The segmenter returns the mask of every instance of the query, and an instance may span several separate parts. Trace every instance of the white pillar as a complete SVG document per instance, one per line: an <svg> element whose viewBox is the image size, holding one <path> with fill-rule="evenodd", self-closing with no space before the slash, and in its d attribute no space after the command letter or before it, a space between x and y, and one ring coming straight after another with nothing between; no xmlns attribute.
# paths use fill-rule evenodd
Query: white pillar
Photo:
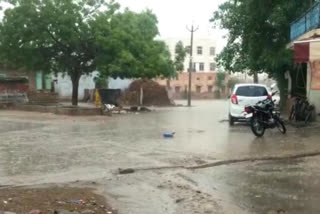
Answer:
<svg viewBox="0 0 320 214"><path fill-rule="evenodd" d="M285 75L285 79L289 80L288 81L288 98L290 99L291 98L292 86L292 78L290 72L291 71L286 71Z"/></svg>

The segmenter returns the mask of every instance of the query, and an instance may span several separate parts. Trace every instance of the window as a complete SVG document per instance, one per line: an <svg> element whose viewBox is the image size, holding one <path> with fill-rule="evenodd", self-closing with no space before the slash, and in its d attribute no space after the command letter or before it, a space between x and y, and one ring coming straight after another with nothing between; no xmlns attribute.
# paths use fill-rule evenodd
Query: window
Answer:
<svg viewBox="0 0 320 214"><path fill-rule="evenodd" d="M198 46L197 49L197 53L198 55L202 55L203 53L203 48L200 46Z"/></svg>
<svg viewBox="0 0 320 214"><path fill-rule="evenodd" d="M186 46L185 49L188 54L190 54L191 50L191 47L190 46Z"/></svg>
<svg viewBox="0 0 320 214"><path fill-rule="evenodd" d="M175 89L175 93L180 93L180 86L176 86Z"/></svg>
<svg viewBox="0 0 320 214"><path fill-rule="evenodd" d="M214 63L210 63L210 71L215 71L216 69L216 64Z"/></svg>
<svg viewBox="0 0 320 214"><path fill-rule="evenodd" d="M36 86L37 90L51 90L52 88L52 79L51 75L45 74L45 73L41 71L42 72L37 72L36 75Z"/></svg>
<svg viewBox="0 0 320 214"><path fill-rule="evenodd" d="M201 86L196 86L196 91L197 93L201 93Z"/></svg>
<svg viewBox="0 0 320 214"><path fill-rule="evenodd" d="M204 63L199 63L199 69L200 71L204 71Z"/></svg>
<svg viewBox="0 0 320 214"><path fill-rule="evenodd" d="M193 63L193 72L196 72L197 71L196 67L196 63Z"/></svg>
<svg viewBox="0 0 320 214"><path fill-rule="evenodd" d="M211 92L209 93L213 92L213 87L214 86L210 85L208 87L208 92Z"/></svg>
<svg viewBox="0 0 320 214"><path fill-rule="evenodd" d="M268 96L268 92L266 88L265 87L257 86L242 86L238 88L236 92L236 95L240 96L249 97L259 97Z"/></svg>
<svg viewBox="0 0 320 214"><path fill-rule="evenodd" d="M215 56L216 51L215 47L210 47L210 56Z"/></svg>

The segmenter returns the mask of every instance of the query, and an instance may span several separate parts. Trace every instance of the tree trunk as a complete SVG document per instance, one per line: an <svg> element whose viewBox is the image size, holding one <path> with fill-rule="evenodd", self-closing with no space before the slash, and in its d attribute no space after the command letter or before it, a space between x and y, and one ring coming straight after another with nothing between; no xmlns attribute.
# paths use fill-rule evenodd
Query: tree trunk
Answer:
<svg viewBox="0 0 320 214"><path fill-rule="evenodd" d="M171 88L171 78L169 77L166 82L167 86L167 89L170 90Z"/></svg>
<svg viewBox="0 0 320 214"><path fill-rule="evenodd" d="M254 83L259 83L258 72L255 71L254 74Z"/></svg>
<svg viewBox="0 0 320 214"><path fill-rule="evenodd" d="M143 96L144 98L143 90L143 86L141 86L140 91L140 98L139 102L140 106L143 106Z"/></svg>
<svg viewBox="0 0 320 214"><path fill-rule="evenodd" d="M77 106L78 104L78 94L79 82L81 75L80 75L76 73L74 74L73 74L71 78L72 82L72 104L73 106Z"/></svg>

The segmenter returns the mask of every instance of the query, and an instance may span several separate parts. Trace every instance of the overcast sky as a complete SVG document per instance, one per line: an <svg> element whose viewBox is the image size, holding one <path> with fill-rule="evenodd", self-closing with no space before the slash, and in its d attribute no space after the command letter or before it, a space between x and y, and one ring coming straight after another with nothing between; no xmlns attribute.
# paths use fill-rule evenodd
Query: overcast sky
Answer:
<svg viewBox="0 0 320 214"><path fill-rule="evenodd" d="M226 42L223 37L227 33L218 29L213 29L212 25L209 21L212 16L214 11L217 10L218 6L226 0L116 0L121 4L122 8L127 7L130 9L138 12L147 8L150 9L157 15L159 23L160 36L161 38L174 37L189 37L190 35L186 28L187 24L189 27L193 21L195 25L199 26L199 30L196 32L195 37L211 37L217 41L217 51L219 52L224 46ZM2 4L2 6L7 7ZM0 12L0 16L2 15Z"/></svg>
<svg viewBox="0 0 320 214"><path fill-rule="evenodd" d="M209 21L212 16L214 11L217 10L218 6L226 0L118 0L122 7L127 7L132 10L139 11L143 10L147 8L152 10L158 17L160 34L161 38L172 37L184 37L189 36L189 34L185 27L193 22L197 25L199 25L199 29L195 36L203 37L204 36L209 36L213 38L217 41L217 48L219 52L225 44L225 39L222 37L227 33L217 29L213 29L212 25Z"/></svg>

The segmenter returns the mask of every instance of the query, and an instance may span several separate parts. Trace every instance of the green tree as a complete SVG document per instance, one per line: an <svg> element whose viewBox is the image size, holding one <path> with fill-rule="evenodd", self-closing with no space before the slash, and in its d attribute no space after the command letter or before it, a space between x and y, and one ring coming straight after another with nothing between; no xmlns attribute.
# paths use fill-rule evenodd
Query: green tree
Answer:
<svg viewBox="0 0 320 214"><path fill-rule="evenodd" d="M184 64L186 56L187 53L182 41L178 41L175 47L174 64L174 68L175 72L171 75L173 76L169 76L167 80L167 88L170 89L171 87L171 78L180 75L178 74L184 70Z"/></svg>
<svg viewBox="0 0 320 214"><path fill-rule="evenodd" d="M175 58L174 62L175 66L175 70L179 72L184 71L184 64L187 53L187 52L184 46L182 41L180 41L176 44L175 49Z"/></svg>
<svg viewBox="0 0 320 214"><path fill-rule="evenodd" d="M120 12L120 5L111 0L107 3L102 0L10 0L14 7L5 11L5 15L0 27L0 55L3 63L26 68L30 70L52 73L67 73L71 78L73 90L72 95L72 104L77 106L79 81L82 75L89 74L96 70L100 71L102 76L108 76L126 78L138 77L149 78L162 75L169 76L174 72L174 66L164 42L154 40L158 33L156 16L149 11L137 13L127 10Z"/></svg>
<svg viewBox="0 0 320 214"><path fill-rule="evenodd" d="M229 72L239 72L248 71L252 74L255 74L255 81L258 81L257 74L261 72L267 72L271 77L275 77L280 81L285 71L292 68L292 59L291 52L285 48L289 41L290 23L295 20L298 16L310 6L310 1L298 0L294 1L282 0L265 0L261 1L251 0L228 0L223 3L215 13L211 21L217 26L218 24L222 29L227 29L229 33L227 37L228 41L227 45L218 57L218 64L222 66Z"/></svg>
<svg viewBox="0 0 320 214"><path fill-rule="evenodd" d="M141 13L135 13L127 9L122 13L116 13L110 21L108 15L102 15L98 17L94 27L93 28L97 33L96 37L98 46L102 49L101 53L97 58L98 69L103 75L107 76L125 78L151 78L159 76L167 77L173 75L174 71L174 65L171 59L170 53L166 45L163 41L157 40L154 38L159 34L157 26L158 21L156 17L152 12L148 10Z"/></svg>
<svg viewBox="0 0 320 214"><path fill-rule="evenodd" d="M220 93L222 92L220 91L224 91L226 86L226 73L224 72L218 72L216 75L216 85L218 88Z"/></svg>
<svg viewBox="0 0 320 214"><path fill-rule="evenodd" d="M236 84L240 82L239 81L237 78L233 77L232 77L228 80L227 85L227 86L229 89L233 89Z"/></svg>

